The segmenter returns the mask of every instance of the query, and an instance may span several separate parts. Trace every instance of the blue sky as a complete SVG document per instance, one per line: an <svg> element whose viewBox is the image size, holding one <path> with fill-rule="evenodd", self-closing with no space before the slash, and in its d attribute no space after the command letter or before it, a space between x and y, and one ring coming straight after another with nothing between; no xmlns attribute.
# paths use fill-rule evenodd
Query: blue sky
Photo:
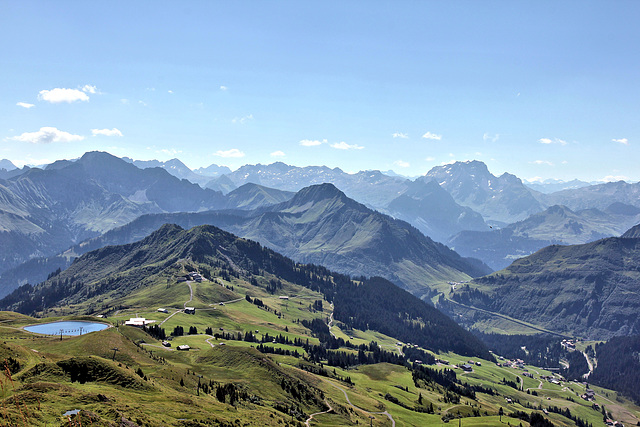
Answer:
<svg viewBox="0 0 640 427"><path fill-rule="evenodd" d="M299 166L324 165L350 171L380 169L412 176L426 173L431 167L457 160L482 160L495 175L507 171L525 179L548 178L595 180L614 179L640 180L640 26L640 1L535 1L474 1L332 2L246 1L242 2L0 1L0 157L9 159L19 166L77 157L93 149L138 159L180 159L192 169L218 163L236 168L244 164L283 162Z"/></svg>

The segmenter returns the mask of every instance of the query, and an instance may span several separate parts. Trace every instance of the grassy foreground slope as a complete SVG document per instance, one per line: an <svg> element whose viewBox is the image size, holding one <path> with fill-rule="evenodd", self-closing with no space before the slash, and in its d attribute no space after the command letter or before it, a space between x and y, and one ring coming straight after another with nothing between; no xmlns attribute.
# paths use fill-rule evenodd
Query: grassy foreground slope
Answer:
<svg viewBox="0 0 640 427"><path fill-rule="evenodd" d="M45 319L9 312L0 313L0 356L8 375L1 376L0 417L4 425L204 426L211 425L339 425L413 426L436 425L460 417L464 426L535 425L544 417L559 426L601 425L602 413L576 395L584 392L584 384L562 382L558 385L539 378L543 375L555 376L549 371L527 366L534 378L524 377L523 371L495 365L493 357L480 347L463 347L465 354L448 351L436 332L453 336L457 334L428 309L412 307L415 298L382 279L352 280L319 267L296 264L256 244L208 227L185 230L168 225L148 239L128 247L109 247L83 256L73 266L36 288L24 287L21 294ZM62 318L104 321L114 327L77 337L35 335L22 330L24 325ZM353 310L359 288L374 295L361 303L378 306L380 319L391 326L393 310L404 325L415 325L413 337L400 339L391 328L385 333L366 309L345 313L345 300ZM637 423L640 410L611 391L597 389L596 402L622 422ZM122 325L133 316L152 320L145 330ZM202 282L179 279L195 271L206 277ZM70 418L63 413L76 409L81 412ZM456 367L471 362L471 372ZM187 314L184 307L195 307L195 314ZM177 351L180 345L189 345L189 351Z"/></svg>

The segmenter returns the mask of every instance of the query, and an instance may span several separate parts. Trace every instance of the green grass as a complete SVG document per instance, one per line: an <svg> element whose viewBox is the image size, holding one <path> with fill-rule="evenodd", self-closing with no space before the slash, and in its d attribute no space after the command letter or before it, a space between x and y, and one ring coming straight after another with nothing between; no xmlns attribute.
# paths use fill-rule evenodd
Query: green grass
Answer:
<svg viewBox="0 0 640 427"><path fill-rule="evenodd" d="M530 412L523 404L563 407L595 425L601 422L601 414L577 396L585 386L572 383L559 386L544 381L540 390L537 376L550 374L536 367L526 367L537 379L525 378L520 370L498 367L491 361L472 358L483 363L470 373L454 369L461 380L470 384L493 388L499 395L477 394L477 401L464 397L456 404L443 402L443 389L438 386L416 387L409 370L399 365L381 364L344 369L325 366L329 377L315 376L299 369L299 364L310 363L301 358L261 354L255 348L256 344L243 341L212 339L213 348L206 342L205 329L211 327L214 333L242 333L250 331L259 338L265 333L307 340L314 345L320 343L298 320L328 319L331 306L324 300L322 313L309 308L322 295L285 283L281 293L271 295L245 281L191 283L195 299L186 305L197 307L194 315L173 312L183 308L189 297L187 284L168 284L160 278L147 295L140 291L118 301L125 307L117 314L102 320L116 324L137 316L155 320L169 334L177 326L197 328L198 334L171 338L172 348L168 349L140 329L123 326L81 336L59 338L34 335L20 329L24 325L47 321L9 313L0 314L0 357L17 357L22 367L14 377L14 389L6 385L0 403L6 410L5 422L13 419L17 425L21 416L28 417L28 425L56 425L63 421L59 416L68 409L83 409L83 425L106 425L107 421L123 418L142 425L185 425L180 419L197 420L245 425L292 425L291 415L273 409L278 404L294 404L307 415L324 410L324 398L334 407L334 412L315 416L311 425L341 426L390 425L388 418L379 414L371 416L368 412L388 411L399 426L445 425L442 416L462 416L461 425L472 426L518 425L521 421L504 416L500 425L497 414L500 407L507 413L518 410ZM94 358L98 367L149 386L141 388L123 387L104 373L96 382L72 383L68 375L61 375L55 368L56 364L77 356ZM596 389L603 396L595 399L626 424L637 423L640 409L608 390ZM337 321L333 334L355 344L367 344L374 340L386 350L395 352L397 340L374 331L347 330ZM213 393L197 392L199 383L235 384L255 399L232 406L218 401ZM316 395L314 399L295 400L289 387L303 384ZM470 358L450 353L435 355L450 361L450 365L436 367L443 370L467 362ZM500 383L502 378L515 382L519 375L524 381L524 387L536 392L538 397ZM560 427L573 425L566 418L552 413L547 417ZM423 408L433 405L435 415L413 411L421 395ZM304 353L302 348L268 342L268 346ZM244 298L247 294L264 302L265 309L247 302ZM191 351L175 351L179 344L189 344ZM336 377L351 378L354 385L339 381ZM217 302L236 298L240 301L221 305ZM41 365L38 375L25 374ZM507 405L506 397L522 402ZM168 314L157 312L158 307L170 309ZM349 404L340 388L345 390L353 406ZM289 300L280 300L279 295L289 295ZM388 396L395 398L400 404L389 401ZM137 376L139 369L147 379ZM458 420L453 419L447 425L455 425ZM16 406L12 399L23 402Z"/></svg>

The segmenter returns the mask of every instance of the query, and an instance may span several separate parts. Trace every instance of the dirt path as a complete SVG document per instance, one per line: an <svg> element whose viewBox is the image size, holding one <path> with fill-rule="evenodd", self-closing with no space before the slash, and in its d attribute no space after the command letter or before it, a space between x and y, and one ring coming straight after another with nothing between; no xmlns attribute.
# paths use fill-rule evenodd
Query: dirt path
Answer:
<svg viewBox="0 0 640 427"><path fill-rule="evenodd" d="M212 347L214 347L214 344L209 341L212 339L214 339L214 337L210 335L205 335L209 337L205 342L206 342Z"/></svg>
<svg viewBox="0 0 640 427"><path fill-rule="evenodd" d="M586 352L582 352L583 355L586 360L587 364L588 364L589 372L583 375L583 378L588 379L589 377L592 373L594 369L593 363L591 361Z"/></svg>
<svg viewBox="0 0 640 427"><path fill-rule="evenodd" d="M333 324L334 320L333 315L334 317L334 306L333 301L330 305L332 310L330 316L328 324L329 330L330 333L333 338L337 338L333 332L332 331Z"/></svg>
<svg viewBox="0 0 640 427"><path fill-rule="evenodd" d="M145 343L141 343L142 346L151 347L152 347L168 351L174 351L174 349L172 348L162 346L154 344Z"/></svg>
<svg viewBox="0 0 640 427"><path fill-rule="evenodd" d="M190 293L190 299L186 302L185 302L183 307L186 308L189 303L193 301L193 290L191 284L191 282L187 281L186 284L188 285Z"/></svg>
<svg viewBox="0 0 640 427"><path fill-rule="evenodd" d="M182 310L176 310L164 320L161 323L160 322L158 326L161 326L172 317L176 314L184 311Z"/></svg>
<svg viewBox="0 0 640 427"><path fill-rule="evenodd" d="M209 304L210 307L214 307L221 304L221 303L225 305L228 304L237 302L247 299L243 297L232 300L219 302L220 303Z"/></svg>
<svg viewBox="0 0 640 427"><path fill-rule="evenodd" d="M324 411L315 413L310 415L308 419L305 421L305 425L308 427L310 427L310 423L314 417L315 416L331 412L333 409L329 403L328 400L325 399L325 404L330 408Z"/></svg>
<svg viewBox="0 0 640 427"><path fill-rule="evenodd" d="M391 415L388 411L378 412L373 412L365 410L355 405L351 402L345 389L332 383L328 381L324 380L326 382L343 393L348 404L354 408L367 414L376 415L384 415L388 417L392 424L392 427L395 427L395 421Z"/></svg>

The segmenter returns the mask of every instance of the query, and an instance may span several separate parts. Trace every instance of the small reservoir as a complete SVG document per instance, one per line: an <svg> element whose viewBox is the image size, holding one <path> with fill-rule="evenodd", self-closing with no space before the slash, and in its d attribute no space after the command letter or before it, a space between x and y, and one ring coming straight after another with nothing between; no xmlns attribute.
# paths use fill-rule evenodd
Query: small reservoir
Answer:
<svg viewBox="0 0 640 427"><path fill-rule="evenodd" d="M92 332L103 330L109 327L109 324L95 322L83 321L59 321L47 323L27 326L23 328L29 332L48 335L56 335L77 336Z"/></svg>

